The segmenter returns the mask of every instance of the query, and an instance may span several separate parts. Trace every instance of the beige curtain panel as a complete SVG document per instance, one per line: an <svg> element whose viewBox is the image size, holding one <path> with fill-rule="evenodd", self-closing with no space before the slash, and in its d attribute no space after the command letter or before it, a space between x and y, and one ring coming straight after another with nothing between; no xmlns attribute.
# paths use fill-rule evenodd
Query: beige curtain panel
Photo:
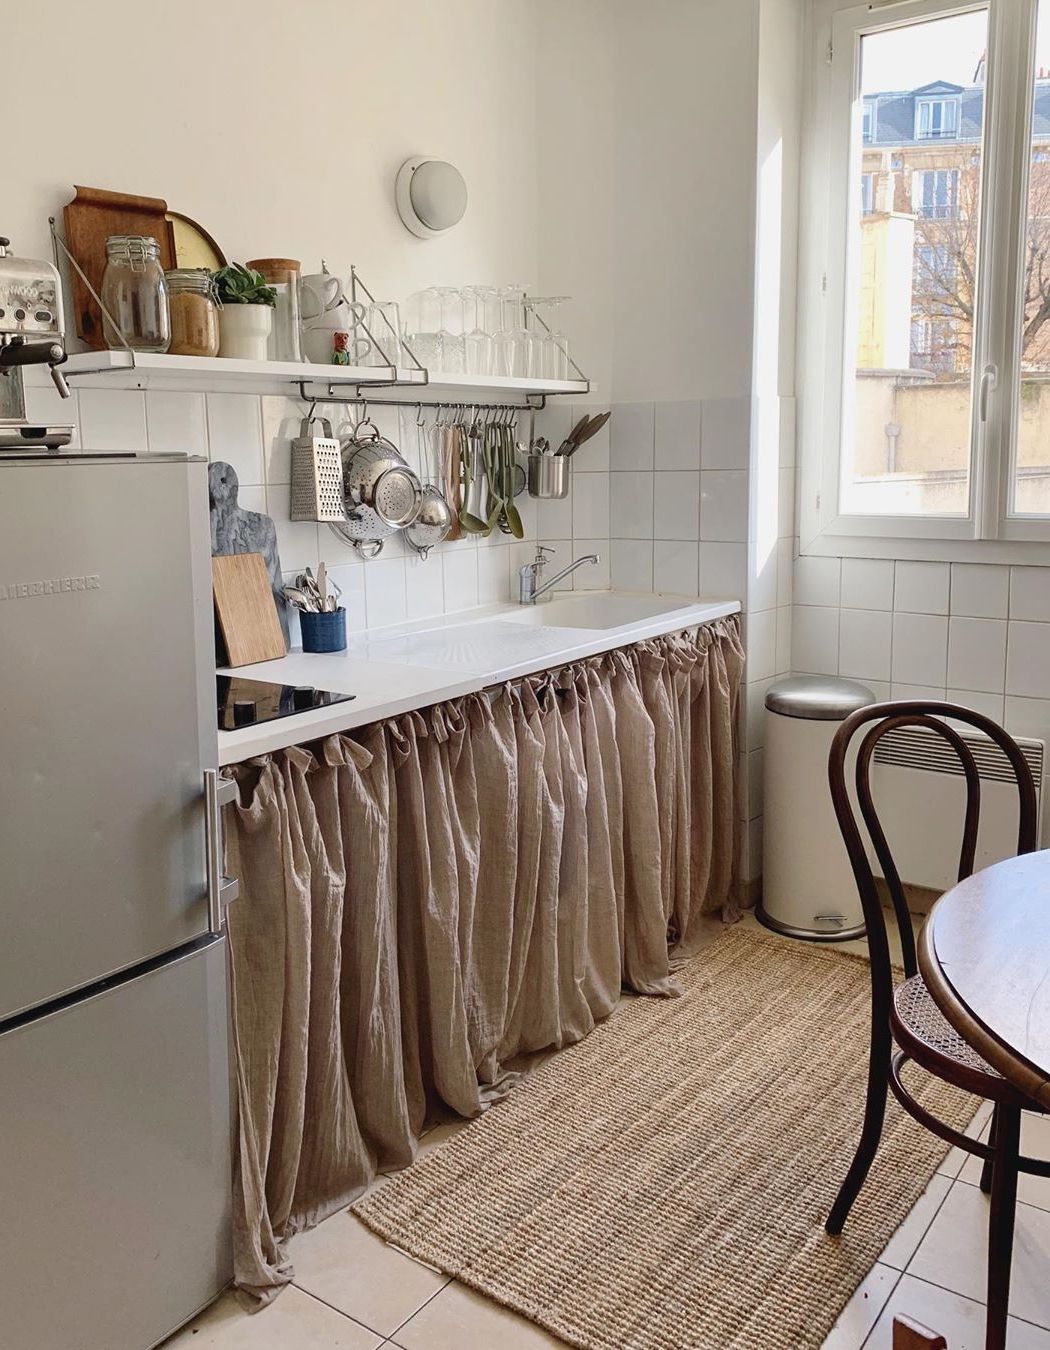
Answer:
<svg viewBox="0 0 1050 1350"><path fill-rule="evenodd" d="M241 897L229 910L239 1112L238 1168L235 1189L236 1283L254 1303L269 1301L293 1276L279 1242L349 1204L378 1172L408 1166L428 1117L442 1108L473 1117L508 1091L516 1076L505 1066L516 1054L578 1042L615 1006L623 985L643 994L672 995L675 956L687 954L702 914L734 915L737 826L735 732L743 655L736 617L703 627L696 636L660 639L342 735L254 759L232 768L241 796L226 812L228 869L240 879Z"/></svg>

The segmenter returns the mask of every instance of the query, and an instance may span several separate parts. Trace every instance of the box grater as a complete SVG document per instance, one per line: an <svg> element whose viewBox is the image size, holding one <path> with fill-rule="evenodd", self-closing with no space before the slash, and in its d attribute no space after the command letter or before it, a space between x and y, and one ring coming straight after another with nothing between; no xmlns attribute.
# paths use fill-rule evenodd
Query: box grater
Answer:
<svg viewBox="0 0 1050 1350"><path fill-rule="evenodd" d="M321 418L303 418L299 436L292 440L290 520L294 521L345 522L346 517L343 487L343 474L339 440L333 437L330 422ZM313 434L313 422L320 422L322 435Z"/></svg>

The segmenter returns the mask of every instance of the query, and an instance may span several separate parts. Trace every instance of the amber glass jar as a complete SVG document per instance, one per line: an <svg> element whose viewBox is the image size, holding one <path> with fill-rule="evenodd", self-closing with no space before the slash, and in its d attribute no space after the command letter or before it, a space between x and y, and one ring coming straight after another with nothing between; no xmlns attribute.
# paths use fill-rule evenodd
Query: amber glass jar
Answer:
<svg viewBox="0 0 1050 1350"><path fill-rule="evenodd" d="M219 326L218 309L213 279L206 269L179 268L166 271L165 278L168 289L171 330L169 354L209 357L217 356L219 351Z"/></svg>

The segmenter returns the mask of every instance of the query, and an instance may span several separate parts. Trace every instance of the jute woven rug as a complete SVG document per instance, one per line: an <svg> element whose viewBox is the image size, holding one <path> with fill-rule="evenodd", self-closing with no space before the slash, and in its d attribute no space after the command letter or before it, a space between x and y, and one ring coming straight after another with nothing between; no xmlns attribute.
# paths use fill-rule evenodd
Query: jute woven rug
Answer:
<svg viewBox="0 0 1050 1350"><path fill-rule="evenodd" d="M839 1240L826 1237L821 1224L855 1149L863 1105L870 985L866 961L805 944L780 941L738 927L729 929L680 972L681 999L631 1001L581 1043L551 1058L505 1100L438 1149L358 1202L354 1212L385 1238L585 1350L791 1350L819 1346L851 1294L923 1189L945 1152L945 1146L891 1103L879 1158ZM912 1069L924 1105L958 1128L966 1127L978 1102Z"/></svg>

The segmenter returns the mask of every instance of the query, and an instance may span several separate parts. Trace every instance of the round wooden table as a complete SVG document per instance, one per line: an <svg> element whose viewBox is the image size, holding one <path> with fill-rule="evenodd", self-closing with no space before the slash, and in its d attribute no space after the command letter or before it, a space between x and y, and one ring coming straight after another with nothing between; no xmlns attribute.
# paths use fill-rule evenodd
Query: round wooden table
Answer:
<svg viewBox="0 0 1050 1350"><path fill-rule="evenodd" d="M934 905L919 938L918 967L934 999L949 1022L1006 1080L1050 1110L1050 850L1011 858L980 871L945 893Z"/></svg>

